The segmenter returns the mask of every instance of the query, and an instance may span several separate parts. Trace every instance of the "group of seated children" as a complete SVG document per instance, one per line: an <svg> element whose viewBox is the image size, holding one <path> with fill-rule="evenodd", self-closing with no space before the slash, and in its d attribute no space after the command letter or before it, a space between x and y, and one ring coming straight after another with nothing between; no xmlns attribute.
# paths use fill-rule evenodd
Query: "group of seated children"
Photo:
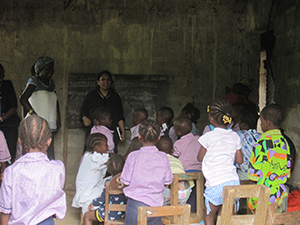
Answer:
<svg viewBox="0 0 300 225"><path fill-rule="evenodd" d="M170 203L170 191L168 187L172 181L172 174L198 171L202 171L205 178L205 201L206 213L205 224L214 224L216 214L220 211L223 202L222 195L223 186L230 185L240 185L240 180L249 179L261 184L271 187L270 203L277 202L281 204L282 200L287 194L284 185L290 175L290 153L289 146L279 130L280 123L282 119L282 108L276 104L269 105L262 110L260 117L263 134L259 134L256 130L256 124L258 117L255 113L245 110L239 105L232 106L225 100L214 100L207 108L208 118L211 127L200 137L194 123L199 119L200 113L190 102L183 109L179 117L172 122L174 115L173 110L168 107L163 107L158 110L156 116L156 122L147 119L149 113L144 109L137 109L133 114L133 124L130 147L124 157L126 161L119 180L126 186L123 190L127 200L127 207L125 215L125 224L137 224L137 210L139 206L162 206ZM82 208L83 215L85 212L85 225L94 220L103 221L104 195L104 183L112 177L104 178L106 172L112 175L116 175L109 167L107 146L106 141L99 141L100 146L95 145L84 156L79 169L76 182L77 191L73 201L73 206ZM192 197L194 182L183 181L179 183L178 198L180 204L186 203ZM86 185L88 177L94 177L93 183L101 186L95 196L90 184L89 190L84 190L84 185L78 185L81 172ZM85 158L89 156L89 166L93 164L98 165L98 170L88 172L84 165ZM109 126L109 119L98 117L96 126ZM161 224L161 218L148 218L148 224ZM251 199L249 205L250 210L255 210L256 199ZM125 214L119 213L120 217L110 215L111 219L123 217ZM280 165L276 171L270 165ZM91 156L101 154L100 160ZM82 195L88 198L82 200L78 198ZM100 196L100 200L92 200Z"/></svg>

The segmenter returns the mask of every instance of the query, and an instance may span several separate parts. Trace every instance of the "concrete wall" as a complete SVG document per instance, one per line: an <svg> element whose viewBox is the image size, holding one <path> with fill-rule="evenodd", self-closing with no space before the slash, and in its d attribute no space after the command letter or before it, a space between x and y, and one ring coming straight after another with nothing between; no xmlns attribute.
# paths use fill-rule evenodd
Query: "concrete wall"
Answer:
<svg viewBox="0 0 300 225"><path fill-rule="evenodd" d="M13 81L17 94L21 91L30 76L30 69L32 65L39 56L49 56L55 59L55 71L54 78L60 103L63 126L56 136L55 146L57 158L63 160L63 148L65 140L67 144L67 189L74 189L74 182L84 142L84 131L80 129L70 130L65 130L65 120L67 97L67 77L69 73L97 73L104 69L109 70L113 73L132 74L162 74L172 77L168 99L168 105L174 109L175 117L179 115L181 108L188 102L194 103L202 113L198 126L201 131L208 121L205 113L207 104L212 100L216 98L224 97L224 88L244 78L252 79L254 91L250 97L255 102L258 98L257 92L258 86L260 39L258 28L261 22L256 10L257 5L248 4L244 1L223 0L215 1L203 1L193 0L179 1L175 0L153 1L141 1L75 0L62 1L58 0L28 0L26 1L0 1L0 36L1 40L0 51L0 61L6 69L7 78Z"/></svg>

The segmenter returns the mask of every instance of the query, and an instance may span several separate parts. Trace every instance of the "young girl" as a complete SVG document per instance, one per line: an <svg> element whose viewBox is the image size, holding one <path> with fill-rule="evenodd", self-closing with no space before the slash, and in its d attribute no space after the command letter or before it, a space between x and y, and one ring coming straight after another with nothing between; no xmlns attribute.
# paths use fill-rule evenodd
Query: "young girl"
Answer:
<svg viewBox="0 0 300 225"><path fill-rule="evenodd" d="M91 134L96 133L100 133L104 134L107 138L108 148L108 152L106 153L113 153L115 145L114 146L113 135L114 131L110 130L109 127L110 127L112 122L111 118L111 114L109 110L107 108L103 107L100 107L96 109L94 115L94 125L91 130Z"/></svg>
<svg viewBox="0 0 300 225"><path fill-rule="evenodd" d="M200 162L202 161L202 170L206 181L205 185L206 187L204 195L207 215L205 219L205 224L207 225L214 224L215 216L218 211L220 211L223 201L222 194L223 186L232 185L239 185L239 178L236 171L236 167L234 165L234 161L240 164L243 162L243 156L241 150L241 144L239 136L233 131L227 129L227 125L231 122L231 106L226 100L215 100L207 108L209 122L216 128L213 131L205 133L199 140L201 147L197 157Z"/></svg>
<svg viewBox="0 0 300 225"><path fill-rule="evenodd" d="M34 65L34 68L36 76L32 76L28 81L26 87L21 96L20 101L24 109L24 115L29 115L36 114L46 119L51 129L52 135L52 141L47 151L49 159L55 159L54 148L54 135L60 128L60 118L59 107L55 87L54 81L51 79L54 73L54 60L49 57L40 57Z"/></svg>
<svg viewBox="0 0 300 225"><path fill-rule="evenodd" d="M54 225L53 218L63 219L66 212L66 197L63 189L65 178L65 171L63 163L57 160L49 160L47 156L47 149L51 142L51 131L47 121L35 115L32 115L23 120L19 129L19 141L23 148L24 156L17 160L10 166L5 169L3 182L1 187L0 200L0 210L2 213L1 217L2 225L12 224L45 225Z"/></svg>
<svg viewBox="0 0 300 225"><path fill-rule="evenodd" d="M104 222L105 206L105 187L100 197L93 200L92 204L90 204L89 209L89 211L85 213L84 218L84 225L92 225L92 221ZM116 154L113 154L109 159L107 162L107 171L113 176L111 179L107 180L107 182L111 182L111 188L116 184L120 178L119 178L123 169L125 162L124 158L120 155ZM117 195L110 195L109 200L112 204L126 204L127 200L124 194L119 194ZM109 211L109 219L112 220L116 220L124 217L126 213L122 212L114 211ZM119 190L121 184L121 189L125 186L121 183L120 182L117 186Z"/></svg>
<svg viewBox="0 0 300 225"><path fill-rule="evenodd" d="M73 199L72 206L76 208L82 208L82 213L83 215L88 211L88 207L93 198L99 197L99 193L102 193L104 187L105 181L104 177L106 173L107 168L106 163L110 155L106 153L108 149L106 136L100 133L95 133L90 135L89 135L86 141L87 152L83 156L79 168L76 179L76 193Z"/></svg>
<svg viewBox="0 0 300 225"><path fill-rule="evenodd" d="M155 145L160 138L160 127L158 123L147 119L146 121L142 122L139 129L139 139L143 146L140 150L132 152L128 155L121 177L121 182L128 186L124 188L124 194L128 197L125 218L125 225L133 225L137 224L138 206L163 206L163 201L164 185L170 185L173 179L168 158L166 154L158 150ZM148 219L148 225L162 225L161 218L154 218Z"/></svg>

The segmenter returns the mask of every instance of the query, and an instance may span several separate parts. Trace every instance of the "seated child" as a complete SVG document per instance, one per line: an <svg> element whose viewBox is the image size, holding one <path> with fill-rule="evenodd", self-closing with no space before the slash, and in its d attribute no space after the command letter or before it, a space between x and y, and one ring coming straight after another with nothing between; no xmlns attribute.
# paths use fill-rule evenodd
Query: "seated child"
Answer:
<svg viewBox="0 0 300 225"><path fill-rule="evenodd" d="M237 133L239 136L241 140L242 148L241 148L243 155L243 163L239 165L240 164L236 164L237 170L240 180L248 180L247 175L249 164L250 156L252 152L253 148L256 143L260 138L261 134L256 131L256 127L258 116L255 112L247 111L243 111L245 112L242 112L239 118L239 125L240 129Z"/></svg>
<svg viewBox="0 0 300 225"><path fill-rule="evenodd" d="M280 207L284 198L288 196L287 190L284 184L290 176L291 161L289 145L283 136L279 128L283 118L283 112L281 107L277 104L270 104L263 109L260 114L261 126L263 133L257 142L251 154L248 175L248 179L255 181L259 185L265 185L271 188L269 203L270 204L278 201L279 208L283 211L287 210ZM257 202L255 198L250 198L248 206L251 211L255 211Z"/></svg>
<svg viewBox="0 0 300 225"><path fill-rule="evenodd" d="M171 155L173 152L173 144L171 139L167 136L162 136L160 140L156 143L156 147L161 151L166 153L168 157L172 173L172 174L181 173L185 173L183 166L180 160ZM191 187L195 186L193 181L187 182L189 181L179 181L178 184L178 203L181 204L185 204L189 198L190 194L192 191ZM165 187L164 194L164 205L170 205L170 189L169 187Z"/></svg>
<svg viewBox="0 0 300 225"><path fill-rule="evenodd" d="M131 140L136 137L138 137L138 131L140 124L148 118L148 114L147 110L143 108L139 108L134 111L132 117L132 123L134 126L130 129L131 133Z"/></svg>
<svg viewBox="0 0 300 225"><path fill-rule="evenodd" d="M87 150L82 157L80 165L78 171L76 179L76 191L75 195L73 199L72 206L76 208L82 208L82 212L83 216L88 210L88 207L90 203L94 198L98 197L100 193L102 193L104 187L105 181L104 177L106 173L107 168L106 163L110 155L107 152L108 149L106 136L100 133L91 134L87 137L86 144Z"/></svg>
<svg viewBox="0 0 300 225"><path fill-rule="evenodd" d="M51 130L46 120L36 115L31 115L22 121L19 128L19 140L23 149L23 156L17 160L10 166L5 169L3 181L0 194L0 202L1 220L3 225L8 224L54 224L53 218L63 219L66 213L67 208L66 203L66 196L63 190L65 179L65 173L64 164L58 160L49 160L47 156L47 149L51 142Z"/></svg>
<svg viewBox="0 0 300 225"><path fill-rule="evenodd" d="M113 153L115 147L113 139L113 131L108 128L111 126L112 119L111 121L111 114L109 110L107 108L103 107L100 107L96 109L94 113L94 125L91 130L90 134L97 133L101 133L105 135L107 139L108 148L108 152L106 153Z"/></svg>
<svg viewBox="0 0 300 225"><path fill-rule="evenodd" d="M173 145L175 141L178 140L178 136L175 134L172 122L173 116L174 118L174 113L172 109L169 107L161 107L157 112L156 117L156 121L160 126L160 135L163 136L168 136L172 139Z"/></svg>
<svg viewBox="0 0 300 225"><path fill-rule="evenodd" d="M11 160L11 156L9 151L5 137L2 131L0 131L0 155L1 171L1 179L2 181L2 176L4 171L6 168L6 163L7 163ZM1 185L1 180L0 183Z"/></svg>
<svg viewBox="0 0 300 225"><path fill-rule="evenodd" d="M232 121L230 125L229 126L232 130L236 132L240 130L239 123L239 117L243 110L245 110L245 107L243 103L234 103L232 106L232 114L231 112L232 117Z"/></svg>
<svg viewBox="0 0 300 225"><path fill-rule="evenodd" d="M209 121L215 128L214 130L206 133L199 138L199 140L201 147L197 157L200 162L202 161L202 168L203 174L206 180L205 184L206 188L204 193L206 210L205 225L211 225L215 224L215 217L218 212L220 212L223 203L222 192L224 186L237 185L241 184L234 165L234 161L240 164L243 162L243 156L241 150L241 144L239 136L234 131L226 129L231 120L231 105L225 100L220 99L212 102L208 107L208 115Z"/></svg>
<svg viewBox="0 0 300 225"><path fill-rule="evenodd" d="M129 154L134 151L138 150L142 147L142 143L139 141L138 137L136 137L132 139L129 147L127 151L124 156L125 161L126 160Z"/></svg>
<svg viewBox="0 0 300 225"><path fill-rule="evenodd" d="M121 182L127 185L124 189L124 194L128 197L125 215L125 225L137 225L138 206L163 206L163 201L164 185L168 185L172 183L173 177L170 167L168 158L166 154L158 150L155 145L160 138L160 127L158 123L147 119L146 121L142 122L139 129L139 139L143 146L140 150L130 153L126 161L121 177ZM152 218L148 218L148 225L162 225L161 218L154 217Z"/></svg>
<svg viewBox="0 0 300 225"><path fill-rule="evenodd" d="M180 117L184 117L189 118L192 122L192 128L191 133L194 135L200 135L199 131L198 130L195 125L196 123L197 125L197 121L200 117L200 110L193 105L194 104L188 103L187 104L181 111Z"/></svg>
<svg viewBox="0 0 300 225"><path fill-rule="evenodd" d="M174 128L176 135L180 137L180 139L175 142L174 145L174 151L173 156L177 157L182 163L185 171L201 171L201 164L202 163L197 160L197 156L201 146L199 142L198 141L199 137L198 135L194 136L191 132L192 128L192 123L188 118L184 118L180 117L176 119L175 119L173 125L174 123Z"/></svg>
<svg viewBox="0 0 300 225"><path fill-rule="evenodd" d="M100 197L93 200L91 204L89 206L89 211L85 213L84 218L84 225L92 225L92 221L104 222L105 208L105 187ZM122 189L124 185L119 181L121 173L124 166L125 162L124 158L120 155L116 154L112 154L112 155L107 162L107 171L113 176L112 178L107 180L106 182L111 182L111 189L112 187L113 182L117 183L119 180L118 190L121 183ZM120 194L114 195L110 194L109 199L110 203L115 204L126 204L127 200L124 194ZM125 212L112 211L109 211L109 220L116 220L124 217L125 216Z"/></svg>

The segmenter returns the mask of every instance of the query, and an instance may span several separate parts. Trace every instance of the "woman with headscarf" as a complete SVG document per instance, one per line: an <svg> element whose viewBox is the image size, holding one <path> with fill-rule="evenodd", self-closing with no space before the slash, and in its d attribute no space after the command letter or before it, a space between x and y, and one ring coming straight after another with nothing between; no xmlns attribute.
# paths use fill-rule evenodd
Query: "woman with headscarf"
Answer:
<svg viewBox="0 0 300 225"><path fill-rule="evenodd" d="M54 81L51 79L53 75L54 71L54 60L49 57L40 57L34 65L34 71L36 76L32 76L28 81L26 86L21 96L20 101L24 108L24 112L26 116L36 114L43 118L47 120L51 129L52 135L52 141L47 151L48 157L50 160L55 159L54 148L54 135L60 128L60 118L59 107L55 87Z"/></svg>

